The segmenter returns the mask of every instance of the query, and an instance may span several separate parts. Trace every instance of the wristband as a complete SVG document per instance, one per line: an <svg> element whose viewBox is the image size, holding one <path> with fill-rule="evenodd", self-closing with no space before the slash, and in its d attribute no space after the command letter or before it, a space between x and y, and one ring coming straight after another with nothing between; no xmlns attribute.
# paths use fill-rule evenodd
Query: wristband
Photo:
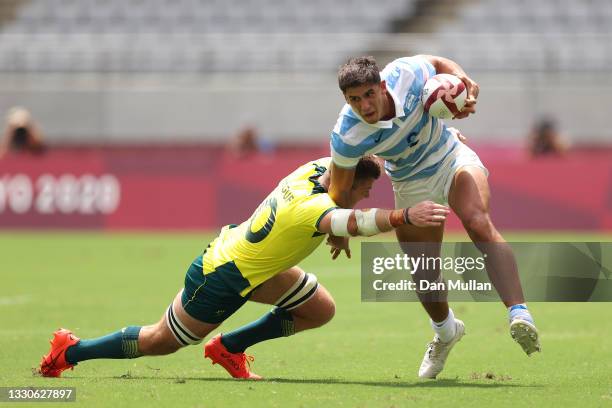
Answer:
<svg viewBox="0 0 612 408"><path fill-rule="evenodd" d="M405 208L403 213L404 219L405 224L408 225L413 225L411 221L410 220L409 215L409 211L410 207L406 207L408 208Z"/></svg>
<svg viewBox="0 0 612 408"><path fill-rule="evenodd" d="M408 208L404 209L397 209L392 211L389 216L389 222L392 227L396 228L402 225L412 225L409 219L408 214Z"/></svg>

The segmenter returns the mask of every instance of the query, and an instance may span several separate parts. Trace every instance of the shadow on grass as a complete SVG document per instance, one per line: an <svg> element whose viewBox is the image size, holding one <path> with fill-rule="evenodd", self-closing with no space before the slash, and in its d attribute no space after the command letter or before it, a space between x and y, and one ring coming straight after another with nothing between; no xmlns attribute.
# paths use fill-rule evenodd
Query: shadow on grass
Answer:
<svg viewBox="0 0 612 408"><path fill-rule="evenodd" d="M188 381L217 382L224 382L256 384L276 383L287 384L342 385L353 385L394 388L482 388L486 389L499 388L536 388L540 386L536 385L524 385L513 383L507 383L491 380L463 380L458 378L454 379L422 380L402 381L398 379L397 381L367 381L351 380L332 378L307 378L303 379L281 378L268 378L258 381L238 380L225 377L173 377L151 376L142 376L122 375L124 376L104 377L106 379L135 380L168 380L178 384L184 383ZM77 379L84 379L87 377L66 377Z"/></svg>
<svg viewBox="0 0 612 408"><path fill-rule="evenodd" d="M465 382L460 379L419 380L411 381L402 381L398 379L397 381L367 381L351 380L332 378L312 378L302 379L280 378L266 378L261 382L270 383L303 384L338 385L354 385L395 388L436 388L440 387L444 388L449 387L483 388L520 387L529 387L524 385L516 384L495 382L491 381L487 382L474 381L470 382ZM193 378L193 380L214 382L219 381L236 381L236 380L225 378Z"/></svg>

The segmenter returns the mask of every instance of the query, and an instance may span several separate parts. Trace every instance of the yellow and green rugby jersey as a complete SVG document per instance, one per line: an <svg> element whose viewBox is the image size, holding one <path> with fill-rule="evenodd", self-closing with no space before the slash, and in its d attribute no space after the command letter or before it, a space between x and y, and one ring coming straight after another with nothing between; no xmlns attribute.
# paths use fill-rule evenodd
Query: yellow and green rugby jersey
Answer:
<svg viewBox="0 0 612 408"><path fill-rule="evenodd" d="M203 266L204 274L215 272L242 296L246 296L253 289L275 275L297 264L310 254L323 240L325 235L318 232L317 227L321 218L337 206L318 182L318 177L322 175L331 163L331 158L324 158L303 165L281 181L274 191L264 200L249 219L238 226L227 226L222 229L220 235L209 245L203 256Z"/></svg>

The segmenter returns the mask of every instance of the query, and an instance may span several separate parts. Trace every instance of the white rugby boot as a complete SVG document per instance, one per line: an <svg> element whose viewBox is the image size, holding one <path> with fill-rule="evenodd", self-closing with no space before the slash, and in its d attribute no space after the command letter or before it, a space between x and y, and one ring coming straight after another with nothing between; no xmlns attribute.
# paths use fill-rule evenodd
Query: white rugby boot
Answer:
<svg viewBox="0 0 612 408"><path fill-rule="evenodd" d="M522 348L529 357L535 352L541 352L541 347L539 339L539 333L533 322L520 318L514 318L510 324L510 332L511 336Z"/></svg>
<svg viewBox="0 0 612 408"><path fill-rule="evenodd" d="M451 350L454 346L465 334L465 324L460 320L455 318L456 330L454 338L450 341L446 343L441 342L437 335L435 335L433 341L429 343L418 373L419 378L427 378L434 379L443 369L447 358Z"/></svg>

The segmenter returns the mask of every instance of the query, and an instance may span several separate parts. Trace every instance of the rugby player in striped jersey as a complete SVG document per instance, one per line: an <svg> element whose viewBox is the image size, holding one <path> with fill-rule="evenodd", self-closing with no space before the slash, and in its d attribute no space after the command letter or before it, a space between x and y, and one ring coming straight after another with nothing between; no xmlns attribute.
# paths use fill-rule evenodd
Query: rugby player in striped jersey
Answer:
<svg viewBox="0 0 612 408"><path fill-rule="evenodd" d="M488 172L474 151L459 140L458 132L424 111L421 96L425 82L434 75L443 73L455 75L465 83L468 92L465 107L455 118L460 119L474 113L479 87L457 63L443 57L421 55L395 59L380 71L373 57L359 57L350 60L340 68L338 75L339 86L346 100L331 135L332 177L329 196L342 207L350 207L349 197L356 165L362 156L373 154L385 159L385 169L393 184L396 208L406 208L426 199L450 206L461 220L470 238L486 256L487 273L508 310L511 335L528 355L540 350L539 335L525 302L514 256L510 247L494 226L489 213L489 197ZM419 370L419 377L434 378L442 371L449 351L464 334L464 323L455 318L446 301L446 294L421 292L419 297L430 318L435 335L428 347ZM431 257L438 257L445 225L417 229L412 225L402 225L396 229L397 241L410 243L410 248ZM413 279L435 282L442 278L438 270L433 272L417 271ZM332 237L336 257L343 250L348 250L348 238Z"/></svg>

